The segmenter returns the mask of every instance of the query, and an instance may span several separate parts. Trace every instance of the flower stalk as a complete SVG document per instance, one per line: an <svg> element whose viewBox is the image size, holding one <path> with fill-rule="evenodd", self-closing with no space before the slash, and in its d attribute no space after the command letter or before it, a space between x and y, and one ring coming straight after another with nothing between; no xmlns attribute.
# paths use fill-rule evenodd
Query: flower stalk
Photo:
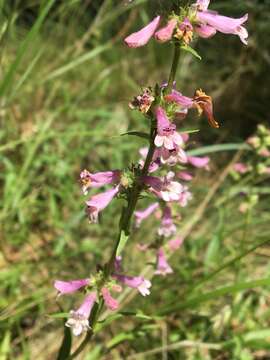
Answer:
<svg viewBox="0 0 270 360"><path fill-rule="evenodd" d="M122 233L129 237L129 233L131 220L135 211L138 200L143 187L140 178L136 178L130 192L128 199L128 204L122 208L122 212L119 224L119 233L109 261L105 267L104 276L104 280L108 279L112 273L114 268L114 264L116 257L117 249L119 245ZM96 311L90 315L89 323L91 330L86 334L84 339L75 351L70 355L69 359L74 359L80 354L91 339L93 335L93 330L105 303L101 301L96 306ZM152 161L155 150L155 144L154 142L156 134L156 120L153 113L151 113L151 125L149 137L149 145L147 155L140 175L145 177L148 173L149 167ZM167 89L172 88L176 75L179 62L180 52L179 44L175 44L174 52Z"/></svg>

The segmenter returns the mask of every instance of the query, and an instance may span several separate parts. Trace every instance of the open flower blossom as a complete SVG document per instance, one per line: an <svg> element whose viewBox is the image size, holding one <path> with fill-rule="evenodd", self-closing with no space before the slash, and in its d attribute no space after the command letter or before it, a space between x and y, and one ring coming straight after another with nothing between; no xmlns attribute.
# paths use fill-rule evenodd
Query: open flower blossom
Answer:
<svg viewBox="0 0 270 360"><path fill-rule="evenodd" d="M117 186L113 188L99 194L93 196L87 201L86 202L87 208L87 212L89 216L90 221L94 223L96 223L98 219L98 216L99 212L106 208L119 191L119 185L117 185Z"/></svg>
<svg viewBox="0 0 270 360"><path fill-rule="evenodd" d="M163 210L163 211L160 228L159 226L158 231L158 235L160 236L169 237L173 235L176 231L177 230L175 225L173 222L172 214L171 209L169 206L165 206Z"/></svg>
<svg viewBox="0 0 270 360"><path fill-rule="evenodd" d="M88 319L90 315L91 311L96 300L96 293L94 292L89 294L85 297L85 298L82 304L76 311L72 310L70 311L70 315L68 320L67 320L65 324L66 326L71 328L74 335L77 336L81 335L82 333L87 332L90 328Z"/></svg>
<svg viewBox="0 0 270 360"><path fill-rule="evenodd" d="M159 147L163 147L168 150L173 150L177 147L183 145L183 140L180 134L178 133L177 133L175 124L172 124L167 117L165 110L162 107L158 106L155 113L156 114L157 124L157 134L154 141L156 146Z"/></svg>
<svg viewBox="0 0 270 360"><path fill-rule="evenodd" d="M171 180L174 178L175 174L171 171L169 171L165 177L161 178L160 178L152 176L145 176L144 179L145 184L149 185L151 186L150 191L151 191L157 196L163 200L167 202L172 201L177 201L180 199L180 195L183 190L183 187L179 182Z"/></svg>
<svg viewBox="0 0 270 360"><path fill-rule="evenodd" d="M136 288L140 293L143 296L149 295L150 293L151 282L143 277L141 276L135 276L135 277L119 274L114 274L113 277L123 284L127 286L132 288Z"/></svg>
<svg viewBox="0 0 270 360"><path fill-rule="evenodd" d="M160 248L157 253L157 267L155 271L155 274L158 275L166 276L168 274L173 273L173 271L166 259L165 254L162 248Z"/></svg>
<svg viewBox="0 0 270 360"><path fill-rule="evenodd" d="M218 12L209 10L208 9L210 2L209 0L199 0L193 5L197 8L196 19L196 25L195 30L201 37L205 38L213 36L218 31L222 33L229 34L238 35L241 41L246 45L247 45L248 32L244 26L242 26L248 19L248 14L246 14L242 17L237 19L225 16L219 15Z"/></svg>
<svg viewBox="0 0 270 360"><path fill-rule="evenodd" d="M97 188L101 187L105 185L119 182L121 173L119 170L108 171L95 173L93 174L89 172L89 171L85 169L80 173L80 177L82 184L82 190L84 194L88 193L89 188Z"/></svg>
<svg viewBox="0 0 270 360"><path fill-rule="evenodd" d="M181 191L180 196L178 201L180 206L182 207L186 207L188 203L192 198L192 195L187 186L183 186Z"/></svg>
<svg viewBox="0 0 270 360"><path fill-rule="evenodd" d="M177 104L183 110L188 110L192 108L196 108L200 116L203 112L207 118L210 125L215 128L219 128L218 122L214 119L213 110L212 98L200 89L198 91L197 89L193 98L186 97L176 90L172 90L171 94L165 95L164 98L167 102L173 102Z"/></svg>

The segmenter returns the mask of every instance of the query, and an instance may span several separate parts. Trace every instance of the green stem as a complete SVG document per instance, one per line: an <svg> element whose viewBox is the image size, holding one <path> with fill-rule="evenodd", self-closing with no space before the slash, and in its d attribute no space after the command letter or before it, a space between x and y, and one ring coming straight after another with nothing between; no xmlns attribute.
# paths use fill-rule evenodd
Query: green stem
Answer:
<svg viewBox="0 0 270 360"><path fill-rule="evenodd" d="M112 252L110 259L106 266L105 271L104 281L106 281L109 277L113 271L116 254L119 243L121 238L121 234L124 232L126 236L128 236L130 227L131 220L137 204L140 194L143 188L140 178L135 179L133 187L131 189L128 199L128 205L122 209L122 213L119 226L119 232L118 236L117 241ZM148 175L149 168L154 154L155 148L154 140L156 135L156 121L154 116L152 113L151 120L151 126L149 140L149 146L148 151L143 168L140 173L140 177ZM167 87L165 92L171 92L175 78L180 56L180 49L179 44L175 43L174 55ZM69 359L74 359L78 355L79 355L84 348L92 337L93 333L93 329L91 332L87 333L84 339L77 349L69 357ZM99 302L98 309L92 318L90 323L92 330L98 319L98 317L103 308L103 302Z"/></svg>
<svg viewBox="0 0 270 360"><path fill-rule="evenodd" d="M174 53L172 65L169 77L168 84L166 89L166 93L170 93L172 90L174 81L175 81L176 74L180 57L180 47L178 42L175 42L174 47Z"/></svg>

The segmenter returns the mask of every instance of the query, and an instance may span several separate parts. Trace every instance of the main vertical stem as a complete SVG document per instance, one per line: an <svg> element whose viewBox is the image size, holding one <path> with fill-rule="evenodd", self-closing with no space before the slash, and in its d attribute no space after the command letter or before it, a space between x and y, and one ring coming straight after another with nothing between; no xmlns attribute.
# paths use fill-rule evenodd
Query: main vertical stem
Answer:
<svg viewBox="0 0 270 360"><path fill-rule="evenodd" d="M109 278L109 277L113 271L114 263L118 246L120 241L122 232L124 232L127 236L129 233L130 223L138 201L140 194L142 190L142 185L140 179L136 179L132 188L128 199L128 206L123 208L121 217L120 221L119 232L117 240L112 252L109 262L107 264L105 271L105 280ZM152 161L155 149L154 141L156 133L156 122L153 114L151 120L151 127L149 137L149 146L148 151L143 168L141 172L140 176L144 176L148 174L149 168ZM166 91L166 93L171 92L175 78L179 61L180 55L180 48L179 44L175 41L174 48L174 54ZM74 359L82 351L89 341L93 334L92 329L90 333L89 331L82 342L72 355L69 356L69 359ZM93 328L103 307L103 302L101 302L94 316L92 317L90 326Z"/></svg>
<svg viewBox="0 0 270 360"><path fill-rule="evenodd" d="M170 93L172 91L176 75L177 69L179 63L180 55L180 46L178 42L175 42L174 45L174 53L173 60L170 73L168 82L166 90L166 93Z"/></svg>

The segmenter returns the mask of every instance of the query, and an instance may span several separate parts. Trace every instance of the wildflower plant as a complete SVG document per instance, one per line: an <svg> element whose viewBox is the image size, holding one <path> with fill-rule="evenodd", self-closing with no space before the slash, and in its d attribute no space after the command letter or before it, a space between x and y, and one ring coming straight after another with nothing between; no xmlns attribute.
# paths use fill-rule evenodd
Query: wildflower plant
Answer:
<svg viewBox="0 0 270 360"><path fill-rule="evenodd" d="M130 109L141 113L149 127L148 134L136 131L126 134L143 137L149 144L138 153L138 162L125 169L116 169L95 173L85 169L80 174L83 195L89 196L86 202L86 211L91 223L97 223L101 212L112 202L118 199L125 200L120 217L118 237L112 244L111 255L95 274L83 274L87 277L77 280L55 281L54 286L60 295L75 295L79 290L84 292L84 299L77 309L71 309L65 326L71 328L75 336L86 334L85 338L72 355L70 355L70 347L65 353L70 358L74 358L83 350L94 333L97 322L104 307L114 312L120 306L116 296L125 287L136 289L139 295L144 297L150 295L152 285L151 280L124 270L125 246L131 239L132 229L140 227L141 223L151 216L157 216L159 223L155 237L151 243L138 245L139 250L152 251L156 259L153 272L157 276L167 276L174 272L168 261L168 256L176 252L184 241L177 233L177 223L180 218L181 208L186 207L192 199L192 193L189 184L196 168L209 169L209 157L195 157L188 154L190 131L181 131L181 126L188 113L194 109L202 116L207 118L209 125L216 129L220 127L214 116L212 98L199 88L194 90L194 96L186 96L181 93L175 80L181 51L188 51L196 57L201 57L192 46L192 42L195 37L208 38L214 36L217 31L227 34L238 35L243 43L247 44L247 32L243 25L247 19L247 14L238 20L223 16L214 11L208 9L210 0L198 0L195 4L182 8L176 13L167 14L167 18L156 17L142 29L126 37L124 41L129 48L136 48L146 45L153 36L159 43L170 42L174 48L174 53L170 73L167 82L144 88L129 104ZM147 208L142 208L139 203L144 198L150 199ZM90 190L102 188L98 194L92 195Z"/></svg>

